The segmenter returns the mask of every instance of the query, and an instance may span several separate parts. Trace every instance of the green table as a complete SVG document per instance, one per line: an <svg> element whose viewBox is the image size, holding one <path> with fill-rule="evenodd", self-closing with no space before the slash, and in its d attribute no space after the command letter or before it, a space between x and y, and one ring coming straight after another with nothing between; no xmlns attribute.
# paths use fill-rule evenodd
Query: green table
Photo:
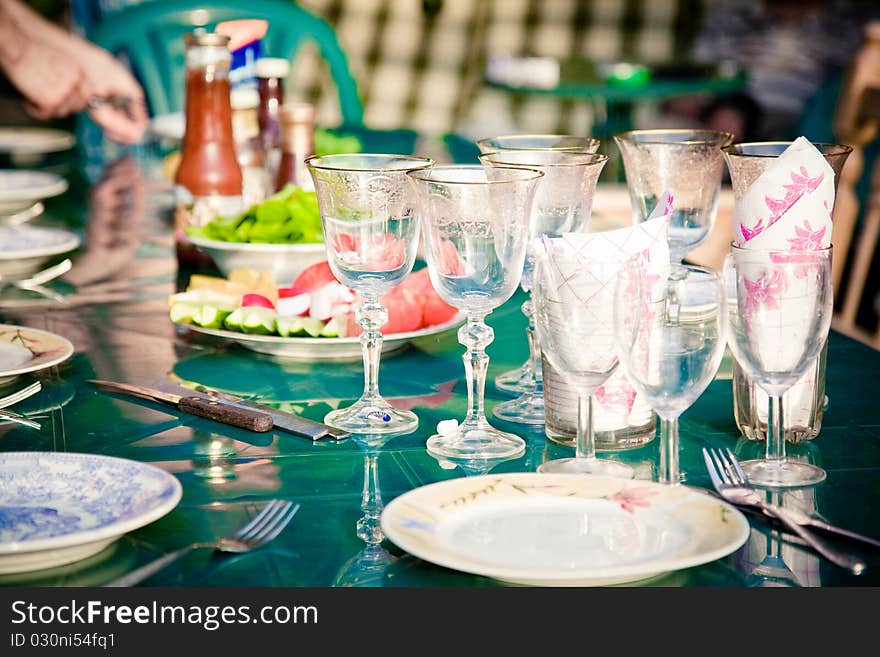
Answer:
<svg viewBox="0 0 880 657"><path fill-rule="evenodd" d="M419 431L371 448L349 441L316 443L284 433L253 434L149 404L122 399L97 391L84 381L93 377L146 384L177 377L287 405L317 420L340 401L355 399L362 385L361 363L335 364L283 362L179 330L168 320L165 298L180 283L161 188L129 164L113 170L112 181L129 180L112 198L127 200L123 217L116 221L104 221L106 182L91 190L90 216L85 221L82 184L50 204L48 223L67 223L82 231L86 240L70 275L79 272L79 287L60 281L52 289L70 295L65 305L7 291L0 302L0 321L20 323L65 335L77 348L68 363L39 373L45 391L14 408L40 418L41 431L0 423L0 449L91 452L150 462L178 476L184 495L177 509L154 523L129 534L99 555L56 570L0 577L2 585L99 585L179 546L224 534L238 527L261 501L282 496L303 505L287 530L268 547L245 556L217 557L201 550L153 577L146 584L177 586L330 586L335 585L468 586L496 585L493 581L436 567L401 552L389 542L370 544L383 503L416 486L463 475L462 471L445 469L424 450L424 442L440 419L463 417L466 402L461 353L454 331L426 339L382 361L383 392L390 397L410 397L421 422ZM800 501L812 499L819 512L835 522L870 535L880 535L880 414L868 373L880 371L880 354L839 334L831 334L827 386L830 402L820 438L792 451L808 455L827 469L829 478ZM761 451L764 445L740 440L732 420L730 380L717 380L684 416L681 424L682 466L694 486L708 486L699 450L703 446L730 446L745 458ZM764 551L767 535L758 523L747 546L731 556L650 582L662 586L746 586L756 581L748 578ZM525 358L524 320L518 295L490 316L497 338L490 348L488 408L505 398L490 384L495 375L519 364ZM878 585L880 575L875 567L856 579L791 543L782 551L803 586ZM497 465L491 472L533 470L542 460L572 453L569 449L548 443L541 432L498 423L528 440L526 456ZM614 457L656 473L657 441L643 447Z"/></svg>

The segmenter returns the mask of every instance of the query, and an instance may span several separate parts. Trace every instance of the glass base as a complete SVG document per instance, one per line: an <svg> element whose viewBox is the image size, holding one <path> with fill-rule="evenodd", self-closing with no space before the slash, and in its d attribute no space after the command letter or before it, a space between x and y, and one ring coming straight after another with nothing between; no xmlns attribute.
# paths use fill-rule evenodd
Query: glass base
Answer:
<svg viewBox="0 0 880 657"><path fill-rule="evenodd" d="M534 389L534 383L531 365L531 361L528 361L520 367L506 372L499 375L495 378L495 386L500 390L512 393L523 393L528 392Z"/></svg>
<svg viewBox="0 0 880 657"><path fill-rule="evenodd" d="M826 472L820 467L801 462L780 460L780 461L757 459L741 462L741 466L752 485L768 488L799 487L811 486L822 482L826 477Z"/></svg>
<svg viewBox="0 0 880 657"><path fill-rule="evenodd" d="M486 460L520 456L525 452L526 442L517 435L499 431L484 421L471 423L465 422L454 431L443 435L435 434L428 439L426 444L427 450L432 456L456 459Z"/></svg>
<svg viewBox="0 0 880 657"><path fill-rule="evenodd" d="M583 474L599 475L632 479L635 473L633 468L627 465L606 459L592 458L575 458L554 459L541 464L537 469L538 473Z"/></svg>
<svg viewBox="0 0 880 657"><path fill-rule="evenodd" d="M493 416L501 420L517 423L540 425L544 424L545 420L543 394L538 394L534 392L527 392L516 399L497 404L493 410Z"/></svg>
<svg viewBox="0 0 880 657"><path fill-rule="evenodd" d="M330 412L324 417L324 423L332 427L356 434L373 434L406 433L413 431L418 428L418 417L410 411L395 408L383 399L379 398L369 400L361 399L348 407Z"/></svg>

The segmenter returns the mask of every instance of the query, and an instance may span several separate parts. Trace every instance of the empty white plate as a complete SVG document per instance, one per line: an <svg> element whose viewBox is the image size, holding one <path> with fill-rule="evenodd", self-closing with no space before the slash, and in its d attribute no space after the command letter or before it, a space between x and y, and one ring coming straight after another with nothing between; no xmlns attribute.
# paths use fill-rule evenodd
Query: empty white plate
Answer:
<svg viewBox="0 0 880 657"><path fill-rule="evenodd" d="M25 210L37 202L63 193L68 189L68 183L64 178L55 174L47 172L26 170L0 170L0 213L9 214Z"/></svg>

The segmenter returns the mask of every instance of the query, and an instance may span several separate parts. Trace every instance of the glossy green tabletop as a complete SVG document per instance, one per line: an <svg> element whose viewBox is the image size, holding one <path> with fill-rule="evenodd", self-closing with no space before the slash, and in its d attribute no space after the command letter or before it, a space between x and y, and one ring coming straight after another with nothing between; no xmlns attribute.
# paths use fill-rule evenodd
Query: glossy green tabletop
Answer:
<svg viewBox="0 0 880 657"><path fill-rule="evenodd" d="M282 432L257 434L178 413L174 409L109 395L92 387L85 379L99 378L143 384L181 379L248 396L319 419L329 410L358 397L362 386L362 364L282 361L176 328L168 318L165 297L181 284L166 211L167 189L128 161L93 186L77 183L66 195L50 203L49 213L36 223L69 224L85 238L68 278L51 286L67 300L58 302L11 290L0 297L0 322L24 324L63 335L74 343L77 352L67 363L21 378L0 393L39 377L45 390L14 408L42 422L40 431L0 422L0 450L90 452L149 462L174 474L183 485L183 499L174 511L84 561L51 570L0 576L2 585L98 586L160 555L194 541L208 540L235 530L266 500L280 496L302 504L291 524L272 544L249 554L223 557L199 550L146 581L147 585L192 586L495 586L494 581L441 568L405 554L387 540L374 544L381 505L416 486L469 474L458 468L446 469L425 451L425 441L441 419L464 417L466 394L460 346L453 331L420 340L381 361L382 393L415 411L421 421L417 432L368 446L357 440L314 442ZM830 401L819 438L790 450L824 466L829 478L818 487L785 494L836 523L870 535L880 536L880 412L871 376L880 371L880 353L833 333L828 354L827 391ZM708 486L699 448L728 445L744 458L761 453L764 444L740 440L733 422L731 382L719 378L681 419L682 466L689 485ZM653 586L744 586L774 583L755 569L777 542L757 523L746 546L726 558L647 582ZM509 397L495 389L492 378L524 361L526 348L520 292L489 317L497 335L490 349L487 408ZM878 585L880 576L875 566L860 577L851 576L788 540L780 547L790 571L788 582L805 586ZM490 472L532 471L543 460L571 454L573 450L547 442L542 431L493 421L496 425L525 437L529 448L523 457L494 465ZM638 467L643 476L657 476L657 440L643 447L611 456Z"/></svg>

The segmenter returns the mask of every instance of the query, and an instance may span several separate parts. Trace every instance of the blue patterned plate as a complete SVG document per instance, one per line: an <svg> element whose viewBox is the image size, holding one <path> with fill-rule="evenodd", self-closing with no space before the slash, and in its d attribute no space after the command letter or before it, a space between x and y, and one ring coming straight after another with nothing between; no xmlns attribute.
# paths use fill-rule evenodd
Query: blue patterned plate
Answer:
<svg viewBox="0 0 880 657"><path fill-rule="evenodd" d="M182 497L181 485L175 477L154 466L120 458L78 453L27 452L0 453L0 574L34 570L63 565L95 554L126 533L153 522L173 509Z"/></svg>

